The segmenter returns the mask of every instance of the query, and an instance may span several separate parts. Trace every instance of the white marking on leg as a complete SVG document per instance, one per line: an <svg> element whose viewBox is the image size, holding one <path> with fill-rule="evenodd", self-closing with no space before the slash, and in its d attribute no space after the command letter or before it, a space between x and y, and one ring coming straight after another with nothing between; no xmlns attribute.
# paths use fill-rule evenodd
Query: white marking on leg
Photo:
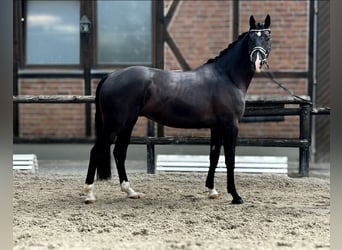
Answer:
<svg viewBox="0 0 342 250"><path fill-rule="evenodd" d="M94 184L88 185L89 184L84 184L83 191L86 196L85 203L88 204L94 203L96 200L94 193Z"/></svg>
<svg viewBox="0 0 342 250"><path fill-rule="evenodd" d="M208 197L211 199L219 199L219 194L215 188L215 187L212 189L208 189Z"/></svg>
<svg viewBox="0 0 342 250"><path fill-rule="evenodd" d="M121 184L121 189L122 191L127 193L127 197L133 199L139 199L140 197L140 195L133 190L130 186L129 182L123 181Z"/></svg>

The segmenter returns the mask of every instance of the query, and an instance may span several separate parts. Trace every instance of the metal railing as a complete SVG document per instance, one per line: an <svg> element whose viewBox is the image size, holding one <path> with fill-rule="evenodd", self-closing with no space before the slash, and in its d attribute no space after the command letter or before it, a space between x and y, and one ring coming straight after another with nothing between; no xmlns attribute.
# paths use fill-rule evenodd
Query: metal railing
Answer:
<svg viewBox="0 0 342 250"><path fill-rule="evenodd" d="M246 100L246 105L244 117L259 116L299 116L299 138L238 138L237 146L253 146L276 147L292 147L299 148L299 165L298 174L301 176L308 176L309 172L309 150L311 142L310 135L311 137L310 119L310 115L330 114L330 108L320 108L312 109L311 103L307 101L298 99L291 96L249 96ZM155 145L168 145L172 144L193 145L210 145L210 137L132 137L130 143L133 144L146 144L147 148L147 173L155 173ZM13 96L13 102L18 104L33 103L95 103L95 96L59 95L22 95L20 96ZM93 137L75 138L30 138L14 137L14 143L91 143L95 141Z"/></svg>

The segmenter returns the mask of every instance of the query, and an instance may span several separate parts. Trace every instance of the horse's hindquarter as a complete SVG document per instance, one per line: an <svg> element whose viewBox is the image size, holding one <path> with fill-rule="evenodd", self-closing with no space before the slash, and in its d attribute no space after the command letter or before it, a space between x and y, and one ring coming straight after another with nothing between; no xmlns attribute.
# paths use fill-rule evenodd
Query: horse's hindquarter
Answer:
<svg viewBox="0 0 342 250"><path fill-rule="evenodd" d="M134 66L120 70L119 70L109 75L101 87L99 96L100 100L101 111L103 116L109 115L110 116L115 116L118 120L117 116L123 116L122 120L138 115L140 111L143 104L146 85L147 87L150 80L150 75L149 68L137 66Z"/></svg>

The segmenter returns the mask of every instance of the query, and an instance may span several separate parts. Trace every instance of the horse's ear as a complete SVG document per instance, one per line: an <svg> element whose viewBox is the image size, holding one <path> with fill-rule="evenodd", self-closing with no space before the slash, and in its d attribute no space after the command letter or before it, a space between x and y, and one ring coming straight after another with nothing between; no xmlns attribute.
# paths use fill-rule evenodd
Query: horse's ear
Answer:
<svg viewBox="0 0 342 250"><path fill-rule="evenodd" d="M270 15L268 13L265 19L264 25L264 29L265 27L266 29L270 27L271 21Z"/></svg>
<svg viewBox="0 0 342 250"><path fill-rule="evenodd" d="M253 16L254 15L250 16L249 22L250 26L250 29L255 29L256 27L256 23L255 25L256 22Z"/></svg>

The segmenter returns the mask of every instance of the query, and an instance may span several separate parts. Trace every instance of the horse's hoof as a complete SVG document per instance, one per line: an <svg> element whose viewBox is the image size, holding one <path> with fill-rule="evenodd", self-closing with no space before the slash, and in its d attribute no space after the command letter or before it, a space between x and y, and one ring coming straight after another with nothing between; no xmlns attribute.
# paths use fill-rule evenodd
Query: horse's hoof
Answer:
<svg viewBox="0 0 342 250"><path fill-rule="evenodd" d="M232 202L232 204L243 204L244 203L242 199L240 198L236 198L238 199L233 199Z"/></svg>
<svg viewBox="0 0 342 250"><path fill-rule="evenodd" d="M133 199L140 199L140 195L138 194L132 194L134 195L129 195L128 198Z"/></svg>
<svg viewBox="0 0 342 250"><path fill-rule="evenodd" d="M89 184L84 184L83 191L86 196L85 199L84 203L87 204L91 204L95 203L96 199L94 193L94 184L88 185Z"/></svg>
<svg viewBox="0 0 342 250"><path fill-rule="evenodd" d="M217 200L220 199L220 195L218 194L215 194L207 196L209 197L209 199Z"/></svg>
<svg viewBox="0 0 342 250"><path fill-rule="evenodd" d="M212 189L208 189L208 195L209 199L219 199L220 197L220 196L216 189L214 188Z"/></svg>
<svg viewBox="0 0 342 250"><path fill-rule="evenodd" d="M92 204L96 202L96 200L88 199L83 202L88 205L88 204Z"/></svg>
<svg viewBox="0 0 342 250"><path fill-rule="evenodd" d="M121 189L122 191L127 193L127 197L131 199L139 199L140 197L140 195L133 190L130 186L129 182L125 181L124 180L121 184Z"/></svg>

